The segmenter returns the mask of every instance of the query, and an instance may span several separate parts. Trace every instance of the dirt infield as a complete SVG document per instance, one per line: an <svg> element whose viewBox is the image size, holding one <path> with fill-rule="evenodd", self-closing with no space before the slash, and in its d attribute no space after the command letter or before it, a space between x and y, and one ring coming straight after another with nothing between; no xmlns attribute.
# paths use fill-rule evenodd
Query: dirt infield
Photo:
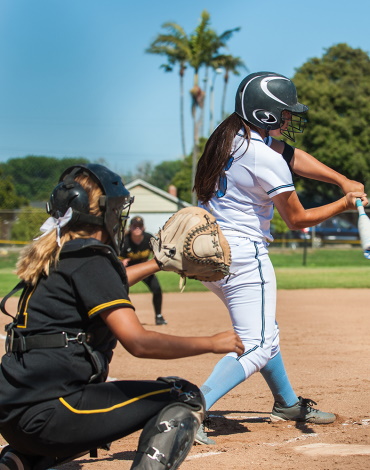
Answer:
<svg viewBox="0 0 370 470"><path fill-rule="evenodd" d="M270 470L274 469L337 470L350 469L369 470L370 463L370 290L361 289L335 290L320 289L312 290L278 291L278 319L281 330L282 352L291 381L298 394L316 401L320 409L337 413L338 420L330 425L301 425L291 422L270 424L268 417L272 407L272 396L260 374L256 374L216 403L211 411L209 435L218 442L213 446L194 445L181 470L248 469ZM148 328L173 334L191 335L207 335L229 328L231 324L224 306L212 292L165 294L163 314L170 324L155 327L150 294L136 294L131 296L141 322ZM130 356L120 345L116 351L111 365L110 378L135 379L152 379L162 375L180 375L198 384L205 380L220 356L209 354L193 358L167 361L137 359ZM83 458L63 466L64 470L129 470L140 433L136 433L112 444L110 451L100 451L97 459ZM2 328L0 346L4 342ZM4 315L0 325L7 323Z"/></svg>

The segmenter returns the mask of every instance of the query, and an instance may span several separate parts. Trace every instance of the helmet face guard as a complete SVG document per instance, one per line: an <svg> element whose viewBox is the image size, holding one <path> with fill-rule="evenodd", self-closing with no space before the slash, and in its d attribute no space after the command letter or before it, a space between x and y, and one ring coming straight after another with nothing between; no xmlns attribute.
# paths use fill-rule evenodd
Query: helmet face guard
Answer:
<svg viewBox="0 0 370 470"><path fill-rule="evenodd" d="M295 142L295 134L303 133L307 122L306 118L300 114L296 113L291 113L291 117L285 130L283 128L285 124L284 118L281 118L281 123L280 130L282 135L287 138L294 142Z"/></svg>
<svg viewBox="0 0 370 470"><path fill-rule="evenodd" d="M124 236L124 232L133 198L125 187L119 175L111 171L103 165L95 164L81 165L83 164L70 167L64 171L60 178L60 182L53 191L46 211L55 217L62 217L70 206L72 209L72 214L71 225L82 224L90 224L103 226L107 232L110 238L110 243L115 252L119 255L122 249ZM79 183L74 180L76 176L84 173L91 177L98 185L102 190L103 194L99 200L99 206L103 214L101 217L90 214L90 208L88 196L84 189Z"/></svg>
<svg viewBox="0 0 370 470"><path fill-rule="evenodd" d="M247 76L240 84L237 91L235 101L235 112L244 120L253 125L268 132L271 130L280 129L282 135L295 142L294 134L303 132L306 120L301 116L308 111L308 107L298 102L296 88L292 81L286 77L282 75L269 72L259 72ZM283 117L283 111L291 112L291 120L286 127L286 121Z"/></svg>

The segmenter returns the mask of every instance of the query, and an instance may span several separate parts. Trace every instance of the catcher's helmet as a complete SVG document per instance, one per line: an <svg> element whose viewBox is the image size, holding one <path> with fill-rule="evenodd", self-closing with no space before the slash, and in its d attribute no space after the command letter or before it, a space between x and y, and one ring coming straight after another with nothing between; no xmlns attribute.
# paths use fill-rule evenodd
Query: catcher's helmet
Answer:
<svg viewBox="0 0 370 470"><path fill-rule="evenodd" d="M72 220L69 222L70 226L81 224L90 224L103 226L109 234L111 244L117 254L120 254L122 247L124 235L124 230L133 198L125 187L119 175L111 171L103 165L97 164L85 164L71 166L62 173L59 183L53 190L46 208L47 212L52 216L56 218L62 217L70 207L72 210ZM102 212L102 217L90 214L89 196L81 184L75 181L75 177L80 174L86 174L92 178L102 190L103 194L99 200L99 206Z"/></svg>
<svg viewBox="0 0 370 470"><path fill-rule="evenodd" d="M243 79L238 88L235 101L235 112L243 119L259 128L269 131L281 128L284 124L284 120L282 114L284 110L288 111L292 114L291 121L286 130L281 130L281 134L295 142L294 134L303 132L306 120L298 114L308 112L308 107L298 102L296 88L292 81L286 77L282 75L270 72L257 72L249 75Z"/></svg>

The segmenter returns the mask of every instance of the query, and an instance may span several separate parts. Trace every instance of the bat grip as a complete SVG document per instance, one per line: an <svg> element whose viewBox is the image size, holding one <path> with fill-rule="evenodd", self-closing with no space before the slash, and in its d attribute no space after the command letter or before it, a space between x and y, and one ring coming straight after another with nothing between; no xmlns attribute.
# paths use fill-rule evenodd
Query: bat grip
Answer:
<svg viewBox="0 0 370 470"><path fill-rule="evenodd" d="M356 205L359 215L359 216L366 215L364 208L362 204L362 202L360 198L356 198Z"/></svg>

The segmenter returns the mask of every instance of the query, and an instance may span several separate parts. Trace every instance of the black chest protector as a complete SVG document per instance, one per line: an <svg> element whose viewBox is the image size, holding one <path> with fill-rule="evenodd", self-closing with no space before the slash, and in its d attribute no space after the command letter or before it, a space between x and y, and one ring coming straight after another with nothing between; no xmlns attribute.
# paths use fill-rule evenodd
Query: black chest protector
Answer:
<svg viewBox="0 0 370 470"><path fill-rule="evenodd" d="M65 348L71 343L77 343L83 345L93 366L94 371L90 379L90 383L105 381L108 374L108 368L112 353L117 341L113 334L110 331L102 322L95 321L90 322L87 327L76 334L71 335L63 331L59 333L47 334L35 334L31 336L24 335L17 326L18 316L14 317L7 311L5 306L8 299L20 290L28 287L24 281L21 281L3 298L0 304L1 311L12 318L12 322L6 325L5 329L7 336L5 345L6 353L25 353L32 349L61 348ZM88 252L97 253L108 258L111 264L122 280L123 285L128 285L126 272L122 264L110 246L105 245L94 239L76 239L69 242L63 248L61 252L60 259L64 259L70 257L77 258L84 255Z"/></svg>

